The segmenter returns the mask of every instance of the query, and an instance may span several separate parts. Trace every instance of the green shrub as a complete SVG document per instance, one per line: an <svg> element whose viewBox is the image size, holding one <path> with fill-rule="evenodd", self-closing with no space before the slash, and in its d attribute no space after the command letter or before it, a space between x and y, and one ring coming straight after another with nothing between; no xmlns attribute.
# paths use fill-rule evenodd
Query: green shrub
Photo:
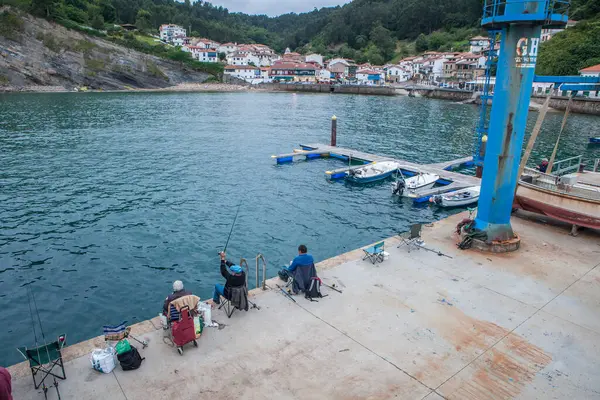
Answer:
<svg viewBox="0 0 600 400"><path fill-rule="evenodd" d="M20 33L24 31L24 22L22 18L14 12L10 11L3 11L0 15L0 35L10 39L14 40L20 37Z"/></svg>
<svg viewBox="0 0 600 400"><path fill-rule="evenodd" d="M97 47L98 46L94 43L87 40L78 40L72 48L74 51L81 52L85 54L90 54L93 49Z"/></svg>
<svg viewBox="0 0 600 400"><path fill-rule="evenodd" d="M10 81L9 80L5 75L0 74L0 86L4 86L9 84Z"/></svg>
<svg viewBox="0 0 600 400"><path fill-rule="evenodd" d="M54 38L54 36L48 33L48 34L43 35L43 40L42 40L45 47L54 52L59 53L64 47L62 43Z"/></svg>
<svg viewBox="0 0 600 400"><path fill-rule="evenodd" d="M147 61L146 63L147 71L150 75L161 78L167 81L169 80L168 76L163 73L160 69L155 63L151 61Z"/></svg>
<svg viewBox="0 0 600 400"><path fill-rule="evenodd" d="M105 68L106 64L103 60L88 58L85 59L85 64L86 68L88 68L92 70L102 70Z"/></svg>

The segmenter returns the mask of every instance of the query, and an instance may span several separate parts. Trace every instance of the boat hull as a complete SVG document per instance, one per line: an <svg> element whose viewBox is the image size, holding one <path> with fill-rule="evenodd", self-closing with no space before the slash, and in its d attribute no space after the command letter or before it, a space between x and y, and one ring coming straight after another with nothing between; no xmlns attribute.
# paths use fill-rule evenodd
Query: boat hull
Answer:
<svg viewBox="0 0 600 400"><path fill-rule="evenodd" d="M368 177L347 176L345 180L355 183L369 183L378 181L383 180L391 176L397 172L397 170L393 170L384 173Z"/></svg>
<svg viewBox="0 0 600 400"><path fill-rule="evenodd" d="M534 186L534 185L523 183L519 183L514 204L517 208L551 217L567 223L594 229L600 229L600 201L573 196Z"/></svg>

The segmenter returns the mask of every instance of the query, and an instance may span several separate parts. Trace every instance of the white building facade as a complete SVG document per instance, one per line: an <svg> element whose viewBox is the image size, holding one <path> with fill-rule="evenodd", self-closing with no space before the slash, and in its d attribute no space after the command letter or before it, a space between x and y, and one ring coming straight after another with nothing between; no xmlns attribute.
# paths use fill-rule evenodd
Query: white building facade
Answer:
<svg viewBox="0 0 600 400"><path fill-rule="evenodd" d="M159 29L160 35L160 39L168 43L172 43L175 37L185 37L187 33L185 29L179 25L169 24L162 24Z"/></svg>

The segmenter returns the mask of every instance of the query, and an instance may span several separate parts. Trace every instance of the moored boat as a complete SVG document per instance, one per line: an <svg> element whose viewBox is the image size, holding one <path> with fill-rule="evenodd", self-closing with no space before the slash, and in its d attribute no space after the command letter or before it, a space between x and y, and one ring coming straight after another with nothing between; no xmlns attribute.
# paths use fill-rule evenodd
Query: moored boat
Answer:
<svg viewBox="0 0 600 400"><path fill-rule="evenodd" d="M480 193L480 185L471 187L455 191L432 196L429 201L440 206L445 207L457 207L469 205L476 203L478 201Z"/></svg>
<svg viewBox="0 0 600 400"><path fill-rule="evenodd" d="M589 143L592 144L600 144L600 137L590 137L589 139Z"/></svg>
<svg viewBox="0 0 600 400"><path fill-rule="evenodd" d="M436 181L440 178L439 175L427 173L420 173L416 175L408 178L400 177L392 186L392 193L401 196L407 194L413 193L419 190L429 189L433 187Z"/></svg>
<svg viewBox="0 0 600 400"><path fill-rule="evenodd" d="M352 182L359 183L366 183L373 182L384 179L398 172L400 166L397 162L391 161L383 161L379 162L375 162L362 166L362 167L349 170L347 174L346 179Z"/></svg>
<svg viewBox="0 0 600 400"><path fill-rule="evenodd" d="M581 182L580 174L574 174L562 176L548 175L527 167L519 182L514 203L516 207L532 212L548 216L573 225L596 229L600 229L600 186ZM587 171L584 175L592 174L600 179L600 174Z"/></svg>

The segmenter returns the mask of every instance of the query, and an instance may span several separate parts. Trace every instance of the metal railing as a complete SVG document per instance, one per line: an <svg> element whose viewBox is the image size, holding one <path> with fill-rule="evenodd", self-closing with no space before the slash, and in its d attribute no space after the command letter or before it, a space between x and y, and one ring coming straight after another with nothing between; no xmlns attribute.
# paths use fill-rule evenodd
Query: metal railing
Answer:
<svg viewBox="0 0 600 400"><path fill-rule="evenodd" d="M483 14L483 19L482 23L505 22L509 22L513 20L524 21L545 21L549 24L558 22L567 23L567 14L570 4L570 0L485 0ZM517 12L514 12L513 5ZM523 12L518 12L519 8Z"/></svg>
<svg viewBox="0 0 600 400"><path fill-rule="evenodd" d="M259 286L259 266L261 260L262 262L262 278L261 282L262 290L266 290L266 274L267 264L266 260L263 255L260 253L255 257L256 263L256 269L255 273L256 279L256 288L260 287Z"/></svg>
<svg viewBox="0 0 600 400"><path fill-rule="evenodd" d="M579 156L571 157L566 159L560 160L555 162L553 168L553 174L558 176L566 174L572 172L578 172L582 163L583 156L581 155Z"/></svg>

